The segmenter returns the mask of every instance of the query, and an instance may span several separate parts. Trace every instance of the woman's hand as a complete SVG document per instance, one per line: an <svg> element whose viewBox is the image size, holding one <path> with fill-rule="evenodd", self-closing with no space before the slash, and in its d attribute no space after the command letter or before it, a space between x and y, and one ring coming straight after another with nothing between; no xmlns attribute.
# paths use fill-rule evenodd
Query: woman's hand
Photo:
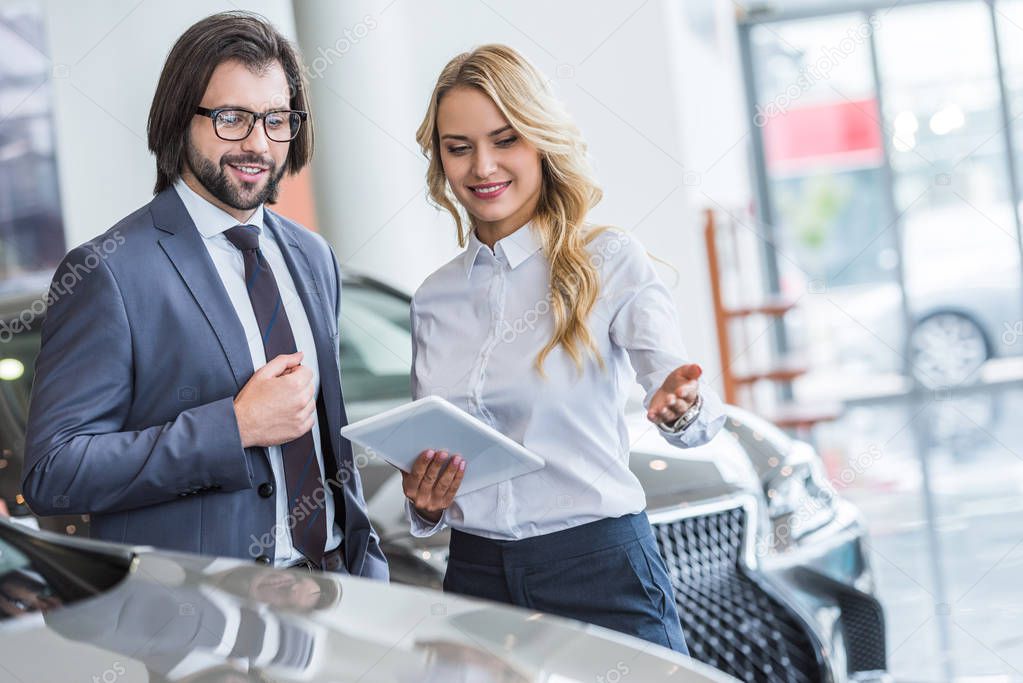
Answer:
<svg viewBox="0 0 1023 683"><path fill-rule="evenodd" d="M420 516L432 522L439 521L445 509L450 506L464 477L466 462L460 455L456 454L450 457L446 451L425 450L420 454L409 473L402 472L403 488L405 495L413 505Z"/></svg>
<svg viewBox="0 0 1023 683"><path fill-rule="evenodd" d="M653 422L670 425L680 417L696 402L698 394L698 379L702 374L702 368L696 364L687 364L673 370L652 398L648 408L648 419Z"/></svg>

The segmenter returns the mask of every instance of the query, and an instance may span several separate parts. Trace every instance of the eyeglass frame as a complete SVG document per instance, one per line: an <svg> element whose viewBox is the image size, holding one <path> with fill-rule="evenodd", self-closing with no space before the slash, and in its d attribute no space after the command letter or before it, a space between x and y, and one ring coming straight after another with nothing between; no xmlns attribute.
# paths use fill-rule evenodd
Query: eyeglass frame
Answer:
<svg viewBox="0 0 1023 683"><path fill-rule="evenodd" d="M236 142L247 139L255 126L256 122L262 120L264 133L268 139L274 142L289 142L295 139L301 130L301 126L308 118L308 112L300 110L282 109L259 113L240 107L222 107L211 109L197 105L195 115L200 115L210 119L217 137L225 141ZM224 138L219 132L216 120L219 115L226 111L237 111L244 112L252 116L250 127L242 137L235 139ZM300 118L299 128L294 135L286 140L277 140L271 137L266 128L265 119L268 115L286 113L291 114L298 114Z"/></svg>

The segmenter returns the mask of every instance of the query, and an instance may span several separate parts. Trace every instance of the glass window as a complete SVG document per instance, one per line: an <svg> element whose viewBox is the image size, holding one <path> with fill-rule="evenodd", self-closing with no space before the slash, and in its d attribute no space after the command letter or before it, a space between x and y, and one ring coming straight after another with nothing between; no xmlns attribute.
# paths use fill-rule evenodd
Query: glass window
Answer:
<svg viewBox="0 0 1023 683"><path fill-rule="evenodd" d="M889 671L896 679L959 680L970 677L1010 678L1019 672L1018 621L1019 518L1023 471L1015 409L1023 399L1018 383L1023 369L1019 242L993 27L998 25L1016 162L1023 142L1023 0L892 3L873 12L790 19L753 25L749 33L765 164L762 168L779 240L767 256L778 260L782 291L800 296L804 278L822 278L819 295L811 289L800 302L808 320L801 336L811 350L832 349L795 386L798 398L845 398L846 410L838 420L816 426L813 436L832 483L861 509L870 524L869 544L879 593L887 608ZM851 38L868 21L876 48ZM910 373L919 384L888 381L893 372ZM838 381L822 371L855 369Z"/></svg>
<svg viewBox="0 0 1023 683"><path fill-rule="evenodd" d="M879 24L875 18L860 12L758 25L750 32L757 97L754 125L762 130L766 179L775 237L768 256L777 264L780 293L799 301L802 315L785 318L792 352L813 364L814 372L800 379L796 389L801 400L835 400L862 391L864 375L888 375L902 371L903 325L901 321L896 233L886 196L883 135L878 97L871 68L871 39Z"/></svg>
<svg viewBox="0 0 1023 683"><path fill-rule="evenodd" d="M54 134L51 116L52 96L49 84L50 69L40 8L37 3L6 3L0 9L0 72L0 175L0 280L40 271L52 272L65 252L65 247L54 145Z"/></svg>

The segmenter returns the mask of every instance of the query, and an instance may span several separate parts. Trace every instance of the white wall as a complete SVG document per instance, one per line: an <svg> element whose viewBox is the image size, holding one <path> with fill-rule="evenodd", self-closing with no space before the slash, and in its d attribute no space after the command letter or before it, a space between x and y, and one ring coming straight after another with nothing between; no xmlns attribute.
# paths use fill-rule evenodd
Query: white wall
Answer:
<svg viewBox="0 0 1023 683"><path fill-rule="evenodd" d="M331 237L345 266L372 273L409 290L458 251L451 219L426 205L424 181L425 164L413 140L436 76L447 60L457 53L487 42L506 42L527 55L551 80L586 135L605 197L592 219L634 231L650 251L674 266L661 272L673 289L684 320L684 337L692 357L704 365L709 379L718 377L719 366L700 211L714 201L730 207L748 202L746 147L737 52L729 2L722 0L600 2L573 0L559 2L452 0L350 0L343 3L295 0L297 32L310 72L318 129L314 175L321 230Z"/></svg>
<svg viewBox="0 0 1023 683"><path fill-rule="evenodd" d="M67 247L71 247L101 233L123 217L151 199L156 165L146 146L146 124L151 101L165 59L173 43L192 23L214 12L237 8L233 3L192 0L177 0L172 3L131 0L105 0L101 3L66 0L43 0L53 71L52 83L57 141L57 160ZM294 36L292 6L288 0L263 0L245 3L247 8L269 17L284 33Z"/></svg>

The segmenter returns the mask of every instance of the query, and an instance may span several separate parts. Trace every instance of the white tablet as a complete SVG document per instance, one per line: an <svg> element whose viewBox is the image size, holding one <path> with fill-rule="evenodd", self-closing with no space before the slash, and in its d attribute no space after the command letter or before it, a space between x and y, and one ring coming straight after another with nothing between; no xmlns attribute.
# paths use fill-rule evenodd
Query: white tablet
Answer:
<svg viewBox="0 0 1023 683"><path fill-rule="evenodd" d="M342 436L364 447L401 470L409 472L421 452L430 449L461 455L466 461L466 471L457 495L471 492L543 468L545 461L516 442L437 396L428 396L346 426L341 431Z"/></svg>

